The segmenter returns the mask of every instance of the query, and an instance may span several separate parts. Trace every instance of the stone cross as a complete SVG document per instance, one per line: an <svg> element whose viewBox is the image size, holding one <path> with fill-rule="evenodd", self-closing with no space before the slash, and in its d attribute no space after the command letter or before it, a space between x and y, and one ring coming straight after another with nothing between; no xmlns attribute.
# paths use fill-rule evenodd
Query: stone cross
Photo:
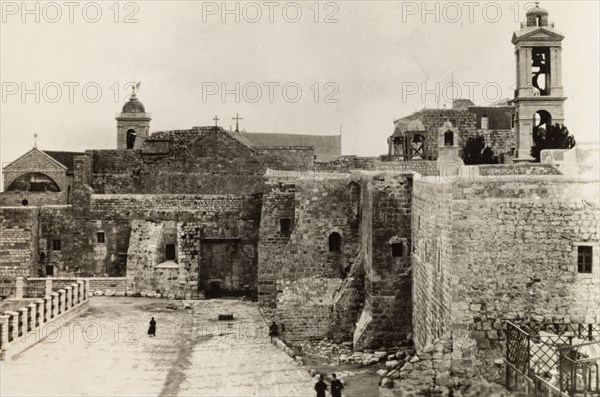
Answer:
<svg viewBox="0 0 600 397"><path fill-rule="evenodd" d="M215 117L213 119L215 122L215 126L217 129L218 125L218 121L220 120L217 116L216 114Z"/></svg>
<svg viewBox="0 0 600 397"><path fill-rule="evenodd" d="M236 121L236 127L235 132L239 132L239 123L238 125L239 120L243 120L243 118L240 118L238 113L236 113L236 117L235 117L231 119Z"/></svg>

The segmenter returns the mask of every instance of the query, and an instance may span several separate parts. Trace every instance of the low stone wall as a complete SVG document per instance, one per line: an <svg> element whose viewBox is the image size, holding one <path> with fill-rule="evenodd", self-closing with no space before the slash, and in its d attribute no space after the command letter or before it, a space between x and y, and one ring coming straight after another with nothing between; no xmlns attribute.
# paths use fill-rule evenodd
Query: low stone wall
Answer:
<svg viewBox="0 0 600 397"><path fill-rule="evenodd" d="M124 297L127 290L127 277L80 278L68 277L58 277L56 278L27 278L23 286L23 297L30 298L36 298L43 297L52 291L56 291L60 289L65 288L80 280L87 281L89 284L90 295L101 290L104 294L107 291L112 291Z"/></svg>
<svg viewBox="0 0 600 397"><path fill-rule="evenodd" d="M487 165L479 165L479 175L484 176L529 175L561 175L561 173L553 164L527 163L525 164L519 164Z"/></svg>
<svg viewBox="0 0 600 397"><path fill-rule="evenodd" d="M42 299L32 300L32 303L14 311L7 311L0 315L0 359L6 360L24 351L45 338L54 330L59 328L65 323L78 316L88 308L88 297L90 290L89 281L78 280L65 288L47 295ZM17 282L17 293L22 292L22 283Z"/></svg>

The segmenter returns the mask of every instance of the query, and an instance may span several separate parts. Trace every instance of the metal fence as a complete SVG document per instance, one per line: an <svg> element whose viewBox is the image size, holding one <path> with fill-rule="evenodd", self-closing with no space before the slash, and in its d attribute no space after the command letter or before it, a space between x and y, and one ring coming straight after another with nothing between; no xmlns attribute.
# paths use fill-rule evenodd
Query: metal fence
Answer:
<svg viewBox="0 0 600 397"><path fill-rule="evenodd" d="M600 381L599 374L600 352L600 324L534 324L521 327L507 321L506 333L507 337L506 354L506 387L510 391L536 397L600 396Z"/></svg>

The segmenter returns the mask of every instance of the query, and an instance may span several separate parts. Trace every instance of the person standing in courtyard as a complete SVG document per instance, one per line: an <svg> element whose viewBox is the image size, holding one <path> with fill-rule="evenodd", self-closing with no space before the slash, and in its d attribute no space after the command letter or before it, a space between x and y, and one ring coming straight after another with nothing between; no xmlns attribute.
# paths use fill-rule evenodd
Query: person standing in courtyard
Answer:
<svg viewBox="0 0 600 397"><path fill-rule="evenodd" d="M333 373L332 376L333 380L331 382L331 396L334 397L341 397L341 391L343 387L343 386L342 382L338 379L335 373Z"/></svg>
<svg viewBox="0 0 600 397"><path fill-rule="evenodd" d="M319 374L319 379L315 385L316 395L316 397L326 397L327 384L323 381L323 376Z"/></svg>
<svg viewBox="0 0 600 397"><path fill-rule="evenodd" d="M154 318L155 317L152 317L149 323L148 335L151 337L155 337L156 335L156 322Z"/></svg>
<svg viewBox="0 0 600 397"><path fill-rule="evenodd" d="M271 325L269 327L269 334L271 341L272 342L273 342L273 338L278 336L278 329L277 325L274 320Z"/></svg>

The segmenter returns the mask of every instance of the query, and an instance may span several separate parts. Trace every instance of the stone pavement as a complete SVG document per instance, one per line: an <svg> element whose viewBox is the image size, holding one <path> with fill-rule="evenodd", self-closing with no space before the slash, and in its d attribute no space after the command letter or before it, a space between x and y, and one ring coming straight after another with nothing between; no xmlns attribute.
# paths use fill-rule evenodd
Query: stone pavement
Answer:
<svg viewBox="0 0 600 397"><path fill-rule="evenodd" d="M304 368L296 366L293 360L269 343L267 326L262 319L255 303L231 300L194 301L191 310L166 308L170 303L181 307L182 302L141 298L117 298L93 297L90 303L90 310L80 318L64 326L61 330L47 329L49 338L9 361L0 362L0 396L270 396L314 396L313 382ZM146 334L149 320L153 316L157 322L157 337L151 338ZM234 321L217 321L217 315L231 312L234 316Z"/></svg>

